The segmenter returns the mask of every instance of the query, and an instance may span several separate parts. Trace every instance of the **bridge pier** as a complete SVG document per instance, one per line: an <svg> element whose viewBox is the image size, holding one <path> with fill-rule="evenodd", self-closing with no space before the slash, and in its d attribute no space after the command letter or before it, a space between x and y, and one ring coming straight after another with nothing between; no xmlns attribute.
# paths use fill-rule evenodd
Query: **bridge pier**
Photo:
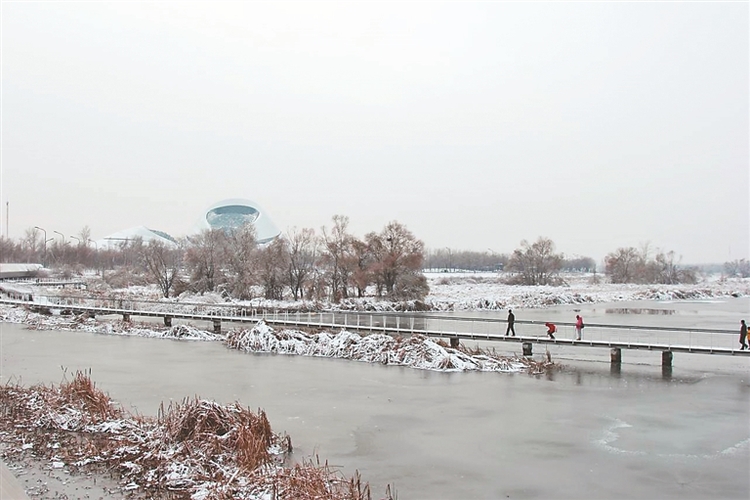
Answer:
<svg viewBox="0 0 750 500"><path fill-rule="evenodd" d="M529 342L523 342L522 345L522 351L524 356L532 356L533 343Z"/></svg>
<svg viewBox="0 0 750 500"><path fill-rule="evenodd" d="M170 316L166 316L165 314L164 319L164 325L168 327L171 327L172 325L172 317Z"/></svg>
<svg viewBox="0 0 750 500"><path fill-rule="evenodd" d="M458 348L460 339L457 337L452 337L448 340L450 340L450 347L453 348Z"/></svg>
<svg viewBox="0 0 750 500"><path fill-rule="evenodd" d="M666 350L662 352L662 367L671 367L672 365L673 355L672 351Z"/></svg>
<svg viewBox="0 0 750 500"><path fill-rule="evenodd" d="M612 364L621 364L622 360L622 355L621 348L612 348L610 352L611 365Z"/></svg>
<svg viewBox="0 0 750 500"><path fill-rule="evenodd" d="M213 319L213 329L214 333L219 334L221 333L221 320L219 319Z"/></svg>
<svg viewBox="0 0 750 500"><path fill-rule="evenodd" d="M131 320L130 314L126 313L123 313L122 316L123 319L121 320L124 322L130 322Z"/></svg>

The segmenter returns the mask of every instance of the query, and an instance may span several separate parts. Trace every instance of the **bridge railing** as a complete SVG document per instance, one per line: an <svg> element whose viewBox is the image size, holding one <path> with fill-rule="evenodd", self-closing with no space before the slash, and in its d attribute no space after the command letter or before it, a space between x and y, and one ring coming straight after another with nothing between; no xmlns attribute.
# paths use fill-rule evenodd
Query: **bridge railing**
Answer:
<svg viewBox="0 0 750 500"><path fill-rule="evenodd" d="M68 306L93 307L134 311L147 311L175 315L216 316L225 318L236 317L266 319L291 325L316 326L336 330L349 327L362 331L387 331L405 334L427 332L448 338L457 334L472 334L496 338L505 336L507 322L497 318L455 317L431 313L357 312L336 311L332 312L275 310L258 308L246 305L161 301L119 297L35 296L34 302L62 307ZM724 330L711 329L599 324L587 324L583 331L583 341L606 342L637 346L644 345L676 346L694 348L736 349L739 345L737 333ZM518 336L526 338L547 338L545 325L538 321L516 321L516 331ZM571 340L575 338L575 328L573 323L557 322L558 331L555 335L557 339Z"/></svg>
<svg viewBox="0 0 750 500"><path fill-rule="evenodd" d="M479 337L500 338L505 336L507 322L498 319L442 317L438 315L423 315L411 313L310 312L258 311L260 317L289 324L305 324L335 329L347 327L352 329L380 331L384 329L405 334L427 332L447 338L462 334L473 334ZM594 324L589 324L582 331L582 342L610 343L636 347L650 345L718 349L735 349L739 347L738 334L724 330L713 329ZM544 323L532 321L515 322L517 335L526 339L548 339ZM556 323L558 330L554 337L559 340L572 340L576 338L575 325L571 323Z"/></svg>

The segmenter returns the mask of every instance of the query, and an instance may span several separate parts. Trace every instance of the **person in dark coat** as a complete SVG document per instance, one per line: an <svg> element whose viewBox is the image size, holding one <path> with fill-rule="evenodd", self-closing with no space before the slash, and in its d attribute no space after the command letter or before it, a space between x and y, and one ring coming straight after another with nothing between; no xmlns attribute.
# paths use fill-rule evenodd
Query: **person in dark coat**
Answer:
<svg viewBox="0 0 750 500"><path fill-rule="evenodd" d="M512 336L516 336L515 329L514 330L515 315L513 314L511 309L509 309L508 312L508 316L507 320L508 324L505 335L508 336L510 332L512 332Z"/></svg>
<svg viewBox="0 0 750 500"><path fill-rule="evenodd" d="M740 337L739 341L742 346L740 350L744 350L749 347L746 343L746 341L748 330L745 320L743 319L742 321L741 319Z"/></svg>

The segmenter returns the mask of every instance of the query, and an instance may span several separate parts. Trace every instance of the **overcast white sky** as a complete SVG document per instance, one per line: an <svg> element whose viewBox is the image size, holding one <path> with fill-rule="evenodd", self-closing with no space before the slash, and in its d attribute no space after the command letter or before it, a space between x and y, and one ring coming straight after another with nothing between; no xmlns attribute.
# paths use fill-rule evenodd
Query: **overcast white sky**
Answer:
<svg viewBox="0 0 750 500"><path fill-rule="evenodd" d="M644 244L678 252L686 263L718 262L748 257L750 237L749 98L749 14L748 3L218 3L54 3L2 3L2 235L6 233L6 205L9 201L9 237L18 238L33 225L70 236L88 224L95 239L140 224L179 236L189 232L205 207L224 198L241 197L258 201L281 229L329 226L333 214L348 215L354 235L380 230L388 221L399 220L429 247L511 252L522 239L552 238L561 253L599 258L619 247Z"/></svg>

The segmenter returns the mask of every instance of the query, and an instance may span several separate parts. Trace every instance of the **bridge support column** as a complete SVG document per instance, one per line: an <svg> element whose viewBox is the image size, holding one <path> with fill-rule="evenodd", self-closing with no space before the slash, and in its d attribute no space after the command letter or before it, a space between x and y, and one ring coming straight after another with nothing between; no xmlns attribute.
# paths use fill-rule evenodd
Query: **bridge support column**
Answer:
<svg viewBox="0 0 750 500"><path fill-rule="evenodd" d="M459 340L461 340L457 337L451 337L450 340L450 347L453 348L458 348L459 346Z"/></svg>
<svg viewBox="0 0 750 500"><path fill-rule="evenodd" d="M123 322L130 322L131 320L130 314L126 313L124 313L122 314L123 320Z"/></svg>
<svg viewBox="0 0 750 500"><path fill-rule="evenodd" d="M221 332L221 320L219 319L214 319L213 322L213 329L214 333L220 334Z"/></svg>
<svg viewBox="0 0 750 500"><path fill-rule="evenodd" d="M672 351L666 350L668 351L662 351L662 367L671 367L672 365L673 355Z"/></svg>
<svg viewBox="0 0 750 500"><path fill-rule="evenodd" d="M619 348L612 348L610 352L611 363L614 364L621 364L622 360L622 356L621 349Z"/></svg>
<svg viewBox="0 0 750 500"><path fill-rule="evenodd" d="M522 349L524 357L525 356L531 356L532 354L532 343L528 342L524 342L522 345Z"/></svg>
<svg viewBox="0 0 750 500"><path fill-rule="evenodd" d="M168 327L171 327L172 325L172 317L170 316L164 316L164 325Z"/></svg>

